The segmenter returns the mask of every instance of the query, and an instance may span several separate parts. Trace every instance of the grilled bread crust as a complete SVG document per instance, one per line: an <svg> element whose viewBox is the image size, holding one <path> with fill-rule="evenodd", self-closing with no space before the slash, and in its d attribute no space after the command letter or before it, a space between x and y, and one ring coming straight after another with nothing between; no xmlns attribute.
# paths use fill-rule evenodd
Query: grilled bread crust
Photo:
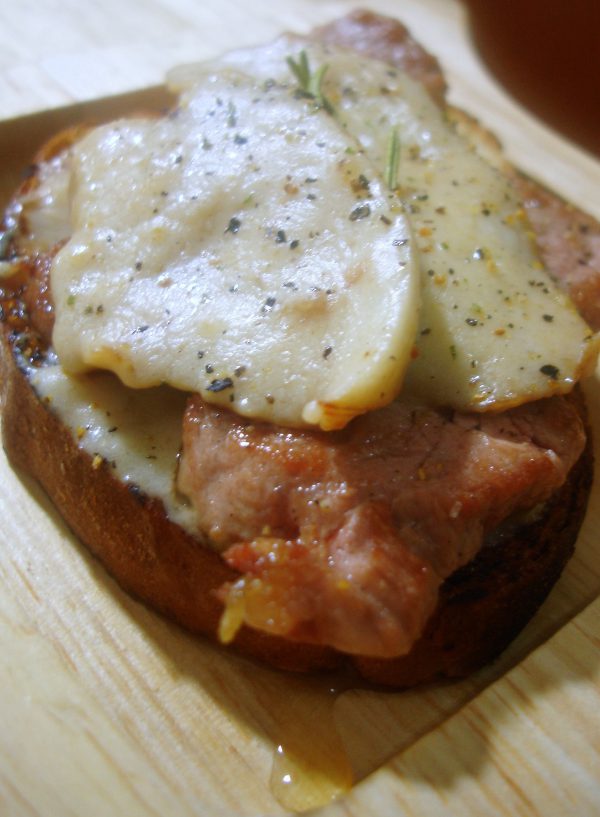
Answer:
<svg viewBox="0 0 600 817"><path fill-rule="evenodd" d="M118 480L106 462L99 463L79 446L71 430L65 427L50 405L40 399L29 382L14 326L5 320L0 337L0 391L3 445L11 463L37 480L74 533L103 564L124 590L190 631L216 639L222 607L215 591L236 575L217 554L168 519L161 502ZM474 560L449 577L442 585L437 608L425 630L408 655L388 660L344 655L330 648L295 642L242 627L232 646L241 653L281 669L303 671L331 669L350 664L369 682L406 688L439 678L465 675L496 657L524 626L551 590L571 554L585 511L592 480L593 459L589 434L587 447L562 487L540 510L534 519L515 521L489 539ZM346 25L335 24L316 33L324 39L347 36L349 45L354 37L363 51L388 41L391 59L418 62L417 46L400 24L369 14L350 15ZM465 116L461 123L475 141L500 158L495 141L472 120ZM441 100L444 89L435 60L428 56L423 79L433 96ZM50 157L77 138L78 128L57 137L43 149L37 160ZM580 392L574 396L582 416L586 415Z"/></svg>

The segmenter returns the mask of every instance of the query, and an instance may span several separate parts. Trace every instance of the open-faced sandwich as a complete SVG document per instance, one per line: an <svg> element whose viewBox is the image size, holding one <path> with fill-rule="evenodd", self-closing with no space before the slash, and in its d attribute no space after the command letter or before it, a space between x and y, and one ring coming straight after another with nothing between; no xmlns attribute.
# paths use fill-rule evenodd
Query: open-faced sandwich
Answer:
<svg viewBox="0 0 600 817"><path fill-rule="evenodd" d="M594 369L599 346L591 326L600 326L600 226L504 164L496 144L470 119L446 107L440 68L399 23L367 13L356 13L303 37L294 36L173 72L168 83L179 99L169 114L136 116L94 128L82 124L45 144L4 216L1 367L4 445L11 461L38 479L70 526L124 588L192 631L208 634L274 666L303 670L353 663L365 678L398 687L469 671L495 656L525 624L557 579L577 539L591 480L591 451L578 381Z"/></svg>

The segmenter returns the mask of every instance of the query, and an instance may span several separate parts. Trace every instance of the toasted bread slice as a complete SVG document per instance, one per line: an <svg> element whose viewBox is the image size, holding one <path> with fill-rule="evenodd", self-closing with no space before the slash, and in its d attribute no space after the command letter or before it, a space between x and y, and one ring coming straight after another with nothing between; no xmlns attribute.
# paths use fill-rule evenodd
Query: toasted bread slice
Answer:
<svg viewBox="0 0 600 817"><path fill-rule="evenodd" d="M12 465L37 479L77 537L86 545L124 589L190 631L216 638L222 606L215 593L223 583L235 576L218 554L168 519L161 501L144 495L115 477L108 461L98 462L79 446L74 429L68 429L36 393L19 363L20 354L5 324L0 345L0 379L2 386L2 430L4 447ZM352 662L362 677L379 684L407 687L443 676L461 676L481 666L500 653L528 621L553 586L572 553L585 510L592 479L592 455L590 442L563 487L548 501L533 520L520 520L489 539L475 559L450 577L441 587L438 606L424 633L407 656L385 660L345 656L330 649L273 637L245 627L239 631L233 646L242 653L279 668L297 671L328 669Z"/></svg>
<svg viewBox="0 0 600 817"><path fill-rule="evenodd" d="M116 477L110 463L87 452L79 442L76 429L67 427L51 405L38 394L31 381L31 367L44 359L47 344L33 329L20 293L8 293L2 303L4 319L0 344L0 372L3 443L11 464L37 479L75 534L128 592L192 632L216 638L222 606L216 591L237 575L213 549L169 519L161 499L147 495ZM294 671L322 670L352 664L363 678L378 684L406 687L438 678L465 675L499 654L530 618L555 583L572 552L584 514L593 474L591 441L563 485L536 513L510 521L488 538L476 558L448 578L441 587L437 609L409 654L388 660L346 655L327 647L291 641L242 626L232 646L241 652L273 666ZM318 37L351 46L396 63L423 80L434 97L442 101L445 85L435 59L424 53L400 24L362 12L316 32ZM466 115L453 114L481 150L492 155L494 163L503 164L502 154L493 138ZM79 136L76 128L49 143L40 157L47 161ZM572 398L581 417L586 416L582 400L577 390ZM554 207L559 200L537 187L538 193ZM586 217L572 210L574 220ZM506 172L520 178L511 168L505 168Z"/></svg>

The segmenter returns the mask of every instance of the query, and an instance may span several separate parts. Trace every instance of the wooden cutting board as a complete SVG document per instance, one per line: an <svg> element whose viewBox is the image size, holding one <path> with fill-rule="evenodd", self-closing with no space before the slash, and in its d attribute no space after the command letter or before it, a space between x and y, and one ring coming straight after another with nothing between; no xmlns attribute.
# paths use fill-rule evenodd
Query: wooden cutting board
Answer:
<svg viewBox="0 0 600 817"><path fill-rule="evenodd" d="M400 694L344 689L340 678L299 679L264 669L189 637L127 597L73 538L39 489L0 458L0 646L0 813L14 816L137 815L266 817L312 808L325 815L579 815L600 814L600 488L596 485L576 554L547 603L500 661L466 681ZM163 71L175 63L205 58L231 47L267 40L285 28L303 31L349 11L350 3L295 0L286 3L176 0L103 0L92 5L65 0L58 11L51 2L0 7L0 116L0 196L7 195L38 142L63 124L83 118L110 116L157 101ZM461 7L451 0L362 3L403 19L423 43L441 59L451 85L451 100L474 113L503 139L510 159L600 218L600 164L544 128L508 99L485 72L471 48ZM587 387L595 433L600 435L600 385L595 379ZM335 794L341 799L323 807Z"/></svg>

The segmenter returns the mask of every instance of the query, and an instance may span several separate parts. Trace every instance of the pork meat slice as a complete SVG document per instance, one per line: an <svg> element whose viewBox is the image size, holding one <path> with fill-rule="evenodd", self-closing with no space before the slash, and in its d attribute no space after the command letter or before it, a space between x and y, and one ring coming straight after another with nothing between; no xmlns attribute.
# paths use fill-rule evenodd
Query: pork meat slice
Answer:
<svg viewBox="0 0 600 817"><path fill-rule="evenodd" d="M598 222L580 210L526 177L515 173L513 180L536 238L542 260L548 271L560 286L568 292L578 310L591 327L596 330L600 329L600 231Z"/></svg>
<svg viewBox="0 0 600 817"><path fill-rule="evenodd" d="M525 405L501 414L474 415L435 410L402 400L355 420L348 428L336 433L286 429L247 420L205 404L198 396L191 396L186 410L178 486L198 510L202 533L222 550L226 561L241 573L239 580L222 591L227 610L223 635L230 638L241 623L292 639L329 645L345 652L386 657L408 652L436 605L438 587L445 578L476 555L487 534L512 515L530 510L546 499L562 484L584 447L585 432L573 400L560 397Z"/></svg>

